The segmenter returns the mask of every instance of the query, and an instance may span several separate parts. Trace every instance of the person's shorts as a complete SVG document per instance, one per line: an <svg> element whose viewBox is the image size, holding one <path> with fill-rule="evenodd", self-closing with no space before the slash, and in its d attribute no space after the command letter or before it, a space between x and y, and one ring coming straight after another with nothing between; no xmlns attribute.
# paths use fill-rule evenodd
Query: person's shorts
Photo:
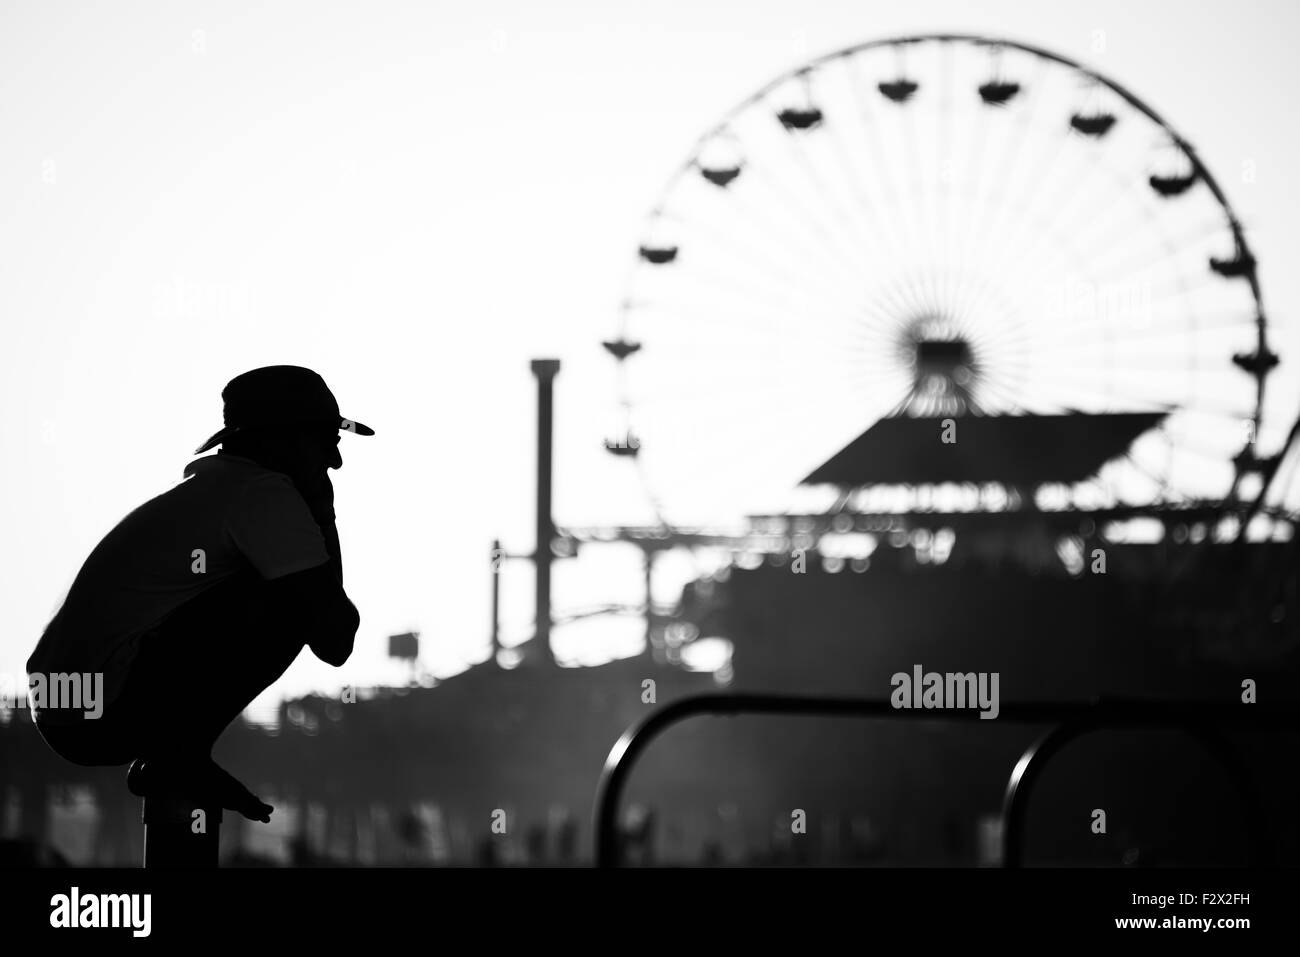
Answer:
<svg viewBox="0 0 1300 957"><path fill-rule="evenodd" d="M110 701L99 718L92 719L81 716L76 720L63 719L56 723L40 713L36 714L35 725L47 744L64 759L82 766L109 766L125 764L139 756L132 753L130 716L121 709L114 709Z"/></svg>

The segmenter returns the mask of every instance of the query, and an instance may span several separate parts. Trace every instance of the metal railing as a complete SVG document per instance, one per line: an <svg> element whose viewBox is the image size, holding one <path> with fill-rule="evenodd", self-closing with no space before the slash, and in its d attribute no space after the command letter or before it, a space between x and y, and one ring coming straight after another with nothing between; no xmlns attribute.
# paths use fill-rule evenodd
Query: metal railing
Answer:
<svg viewBox="0 0 1300 957"><path fill-rule="evenodd" d="M1090 703L1026 703L1001 705L997 720L1052 728L1024 752L1011 771L1003 801L1002 866L1022 867L1025 842L1025 820L1029 799L1045 765L1071 741L1093 731L1120 729L1169 730L1186 732L1228 773L1242 807L1254 866L1272 862L1261 796L1247 765L1222 732L1223 726L1242 725L1300 727L1300 710L1294 707L1190 702L1161 702L1126 699L1103 699ZM753 714L877 718L892 720L957 722L979 720L979 710L941 709L897 709L886 700L745 693L713 693L687 696L660 707L622 735L609 754L598 785L594 818L597 867L613 867L622 863L618 819L619 804L631 769L648 744L670 725L703 714L726 715Z"/></svg>

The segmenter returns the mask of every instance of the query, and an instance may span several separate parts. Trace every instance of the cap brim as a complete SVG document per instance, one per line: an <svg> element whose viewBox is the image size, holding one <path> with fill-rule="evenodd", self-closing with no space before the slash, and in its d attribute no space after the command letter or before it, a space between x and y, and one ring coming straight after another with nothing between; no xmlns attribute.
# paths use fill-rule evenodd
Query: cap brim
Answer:
<svg viewBox="0 0 1300 957"><path fill-rule="evenodd" d="M375 434L373 429L357 421L341 417L338 428L342 431L348 431L358 435L371 436Z"/></svg>
<svg viewBox="0 0 1300 957"><path fill-rule="evenodd" d="M229 426L220 430L195 450L194 454L202 454L220 444L232 434L239 431L239 426ZM345 431L364 436L373 436L375 433L373 429L355 420L339 417L338 427L340 431Z"/></svg>
<svg viewBox="0 0 1300 957"><path fill-rule="evenodd" d="M238 427L231 426L221 429L195 450L193 454L201 454L211 449L222 442L230 435L238 431Z"/></svg>

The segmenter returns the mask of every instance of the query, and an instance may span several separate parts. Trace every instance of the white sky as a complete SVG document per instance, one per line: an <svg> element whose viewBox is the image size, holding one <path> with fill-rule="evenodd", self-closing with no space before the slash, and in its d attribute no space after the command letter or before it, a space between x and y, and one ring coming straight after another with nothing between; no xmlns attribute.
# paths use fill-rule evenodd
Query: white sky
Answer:
<svg viewBox="0 0 1300 957"><path fill-rule="evenodd" d="M487 654L490 540L498 534L514 552L531 548L534 403L529 358L558 356L556 514L560 523L645 519L625 466L599 447L615 409L612 367L602 351L647 211L697 135L755 88L810 56L869 38L942 29L1004 35L1071 55L1136 91L1194 143L1247 223L1284 366L1274 380L1274 426L1300 407L1296 376L1300 241L1294 236L1300 145L1292 115L1299 73L1292 48L1300 11L1294 3L771 2L384 2L59 4L5 0L0 7L0 433L0 529L0 672L17 673L90 548L128 510L178 480L193 448L220 425L220 388L238 371L282 361L317 368L338 394L343 412L377 428L373 440L344 436L345 468L334 478L349 590L364 616L356 655L338 672L304 655L272 693L391 679L402 673L385 661L385 635L415 628L423 633L425 666L445 674ZM637 564L605 562L557 572L557 605L637 600ZM559 634L566 651L593 660L635 650L640 624L597 622ZM504 582L511 634L522 637L533 599L522 566Z"/></svg>

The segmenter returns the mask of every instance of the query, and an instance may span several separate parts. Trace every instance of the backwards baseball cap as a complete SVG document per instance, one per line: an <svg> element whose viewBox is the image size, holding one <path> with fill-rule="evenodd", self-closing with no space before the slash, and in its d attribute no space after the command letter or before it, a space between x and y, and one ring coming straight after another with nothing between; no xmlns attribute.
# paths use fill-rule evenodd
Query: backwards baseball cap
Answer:
<svg viewBox="0 0 1300 957"><path fill-rule="evenodd" d="M374 430L354 420L342 417L336 399L320 375L308 368L281 365L254 369L232 379L222 391L224 427L195 450L195 454L206 452L240 430L261 427L278 427L298 425L326 425L364 436L374 435Z"/></svg>

